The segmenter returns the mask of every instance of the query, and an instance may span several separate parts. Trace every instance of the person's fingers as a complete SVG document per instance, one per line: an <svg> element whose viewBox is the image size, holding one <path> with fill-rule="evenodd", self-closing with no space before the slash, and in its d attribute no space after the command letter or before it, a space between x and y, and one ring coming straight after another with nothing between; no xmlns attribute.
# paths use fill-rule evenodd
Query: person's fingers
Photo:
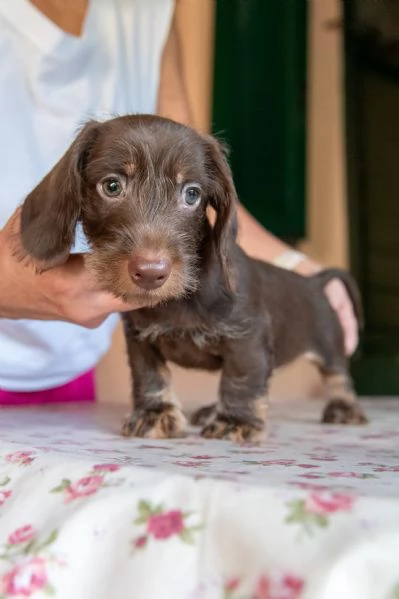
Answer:
<svg viewBox="0 0 399 599"><path fill-rule="evenodd" d="M19 233L20 231L21 219L21 208L17 208L10 217L7 222L5 226L5 229L13 233Z"/></svg>
<svg viewBox="0 0 399 599"><path fill-rule="evenodd" d="M21 215L21 210L19 207L10 217L7 222L3 230L4 241L8 246L12 256L17 256L22 255L22 248L20 235Z"/></svg>
<svg viewBox="0 0 399 599"><path fill-rule="evenodd" d="M343 330L345 351L348 356L352 355L356 349L359 341L358 324L354 311L352 303L344 285L339 279L332 279L325 288L325 292L332 307L336 312ZM307 259L302 262L295 270L300 274L307 276L311 275L321 270L320 266Z"/></svg>
<svg viewBox="0 0 399 599"><path fill-rule="evenodd" d="M125 302L108 294L106 298L105 298L107 310L111 312L126 312L139 309L145 307L146 305L144 301L137 300L134 302L129 303Z"/></svg>
<svg viewBox="0 0 399 599"><path fill-rule="evenodd" d="M128 304L106 292L90 292L85 297L81 297L72 302L68 301L61 301L59 309L62 319L78 324L87 328L94 328L98 326L111 314L124 312L134 310L144 306L138 303Z"/></svg>
<svg viewBox="0 0 399 599"><path fill-rule="evenodd" d="M325 291L331 305L336 311L342 327L344 334L345 351L348 356L352 355L356 349L358 342L358 325L353 308L352 303L342 282L337 279L335 279L328 284Z"/></svg>
<svg viewBox="0 0 399 599"><path fill-rule="evenodd" d="M83 326L88 329L95 329L99 327L106 319L108 315L104 316L106 317L101 317L88 320L83 323L81 323L81 326Z"/></svg>
<svg viewBox="0 0 399 599"><path fill-rule="evenodd" d="M345 350L347 355L349 356L353 354L357 347L359 338L358 333L358 324L355 316L354 311L349 299L341 309L343 327L345 332Z"/></svg>
<svg viewBox="0 0 399 599"><path fill-rule="evenodd" d="M342 283L339 280L335 279L330 281L326 287L325 291L333 308L339 310L345 303L347 298L345 289Z"/></svg>

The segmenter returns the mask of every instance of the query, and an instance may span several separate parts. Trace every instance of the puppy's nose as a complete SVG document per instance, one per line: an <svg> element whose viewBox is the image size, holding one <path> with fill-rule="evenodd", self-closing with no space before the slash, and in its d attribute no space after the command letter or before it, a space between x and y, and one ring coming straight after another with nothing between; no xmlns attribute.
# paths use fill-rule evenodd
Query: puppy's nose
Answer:
<svg viewBox="0 0 399 599"><path fill-rule="evenodd" d="M136 285L144 289L149 290L155 289L161 287L167 280L171 272L171 263L166 259L150 259L140 256L136 256L130 260L128 267L129 273L132 279Z"/></svg>

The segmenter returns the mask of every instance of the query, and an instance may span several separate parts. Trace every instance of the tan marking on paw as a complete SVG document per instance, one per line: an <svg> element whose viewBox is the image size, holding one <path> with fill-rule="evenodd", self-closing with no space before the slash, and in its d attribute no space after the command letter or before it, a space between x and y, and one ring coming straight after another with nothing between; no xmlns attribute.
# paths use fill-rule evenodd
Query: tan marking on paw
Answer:
<svg viewBox="0 0 399 599"><path fill-rule="evenodd" d="M333 374L325 376L325 386L326 384L327 397L332 398L340 398L344 399L348 401L348 403L352 403L356 401L356 396L348 381L348 377L342 374Z"/></svg>
<svg viewBox="0 0 399 599"><path fill-rule="evenodd" d="M222 439L232 441L236 443L259 443L265 440L266 436L266 430L265 428L261 430L252 425L245 423L233 423L225 422L217 417L215 417L214 420L206 425L201 432L201 436L210 439Z"/></svg>
<svg viewBox="0 0 399 599"><path fill-rule="evenodd" d="M254 400L253 401L253 408L254 414L257 418L265 423L267 419L269 407L269 396L266 394Z"/></svg>
<svg viewBox="0 0 399 599"><path fill-rule="evenodd" d="M130 437L139 437L155 439L173 438L183 436L187 422L182 410L178 407L170 403L163 403L151 409L140 409L133 412L124 422L122 428L122 435Z"/></svg>

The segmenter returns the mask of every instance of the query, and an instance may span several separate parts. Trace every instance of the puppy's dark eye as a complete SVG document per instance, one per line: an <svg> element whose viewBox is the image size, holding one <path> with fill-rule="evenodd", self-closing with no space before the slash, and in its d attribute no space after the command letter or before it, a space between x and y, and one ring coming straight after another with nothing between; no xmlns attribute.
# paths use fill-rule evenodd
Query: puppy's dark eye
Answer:
<svg viewBox="0 0 399 599"><path fill-rule="evenodd" d="M109 197L117 197L122 194L123 189L120 181L116 178L108 178L102 182L102 189L105 195Z"/></svg>
<svg viewBox="0 0 399 599"><path fill-rule="evenodd" d="M194 185L188 185L183 188L182 194L182 198L185 205L192 207L196 205L200 202L201 198L201 190L198 186Z"/></svg>

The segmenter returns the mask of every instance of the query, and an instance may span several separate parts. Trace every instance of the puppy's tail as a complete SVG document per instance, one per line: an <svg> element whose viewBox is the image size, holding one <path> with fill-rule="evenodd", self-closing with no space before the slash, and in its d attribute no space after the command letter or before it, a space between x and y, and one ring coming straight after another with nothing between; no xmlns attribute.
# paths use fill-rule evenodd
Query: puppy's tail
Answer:
<svg viewBox="0 0 399 599"><path fill-rule="evenodd" d="M363 329L364 325L364 318L363 309L360 292L357 284L352 275L347 270L336 268L330 268L322 271L310 278L316 284L319 289L324 290L327 284L334 279L339 279L344 285L351 300L356 318L360 329Z"/></svg>

